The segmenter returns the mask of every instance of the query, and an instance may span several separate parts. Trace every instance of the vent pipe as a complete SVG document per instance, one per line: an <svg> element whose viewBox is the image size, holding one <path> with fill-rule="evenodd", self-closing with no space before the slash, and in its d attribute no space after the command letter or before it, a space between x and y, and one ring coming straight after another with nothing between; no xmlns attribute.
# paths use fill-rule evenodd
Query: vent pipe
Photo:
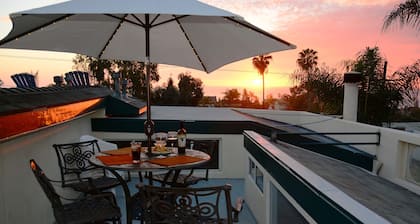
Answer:
<svg viewBox="0 0 420 224"><path fill-rule="evenodd" d="M344 91L343 112L343 119L351 121L357 122L358 100L358 85L361 80L362 76L360 72L348 72L344 74Z"/></svg>

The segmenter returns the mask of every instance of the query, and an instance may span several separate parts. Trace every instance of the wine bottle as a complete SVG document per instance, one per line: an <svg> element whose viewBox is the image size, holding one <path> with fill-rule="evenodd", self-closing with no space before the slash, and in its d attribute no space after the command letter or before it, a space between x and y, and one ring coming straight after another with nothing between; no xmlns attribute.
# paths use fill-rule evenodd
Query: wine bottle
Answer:
<svg viewBox="0 0 420 224"><path fill-rule="evenodd" d="M177 133L178 147L178 154L185 154L186 144L186 136L187 132L185 128L184 129L184 124L182 120L180 123L180 128Z"/></svg>

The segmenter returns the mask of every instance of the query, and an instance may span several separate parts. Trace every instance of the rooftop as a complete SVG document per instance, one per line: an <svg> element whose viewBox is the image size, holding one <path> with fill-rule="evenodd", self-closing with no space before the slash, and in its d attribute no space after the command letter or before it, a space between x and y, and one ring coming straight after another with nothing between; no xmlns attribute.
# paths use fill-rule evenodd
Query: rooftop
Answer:
<svg viewBox="0 0 420 224"><path fill-rule="evenodd" d="M417 211L420 206L420 196L400 186L359 167L309 151L304 149L280 142L277 142L278 148L315 173L366 207L393 223L420 223L420 213Z"/></svg>

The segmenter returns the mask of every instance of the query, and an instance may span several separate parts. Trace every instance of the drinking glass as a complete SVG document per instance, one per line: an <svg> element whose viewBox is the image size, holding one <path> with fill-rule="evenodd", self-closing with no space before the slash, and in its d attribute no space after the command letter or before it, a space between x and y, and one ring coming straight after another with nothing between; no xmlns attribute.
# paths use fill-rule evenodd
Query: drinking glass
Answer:
<svg viewBox="0 0 420 224"><path fill-rule="evenodd" d="M175 131L169 131L168 134L168 142L169 142L171 147L174 147L174 145L177 141L177 132Z"/></svg>
<svg viewBox="0 0 420 224"><path fill-rule="evenodd" d="M132 142L131 140L131 150L133 163L138 163L140 162L141 146L141 142L137 142L133 140Z"/></svg>

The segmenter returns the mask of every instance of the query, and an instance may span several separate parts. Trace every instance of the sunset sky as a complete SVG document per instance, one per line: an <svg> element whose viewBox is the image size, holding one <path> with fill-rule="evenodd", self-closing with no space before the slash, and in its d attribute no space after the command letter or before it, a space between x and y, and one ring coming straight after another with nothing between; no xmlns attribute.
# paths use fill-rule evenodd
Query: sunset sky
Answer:
<svg viewBox="0 0 420 224"><path fill-rule="evenodd" d="M297 49L272 54L273 60L269 67L269 71L266 77L266 92L271 93L275 97L288 91L288 87L293 84L289 76L296 68L296 61L299 51L306 48L311 48L318 51L319 63L324 63L329 66L340 69L342 60L354 59L358 53L367 47L378 46L382 53L388 61L388 68L389 74L401 67L414 63L415 59L420 59L420 33L409 27L400 29L397 25L385 32L381 30L384 16L401 1L389 0L203 0L201 1L230 11L242 16L248 21L287 41L296 45ZM9 75L22 72L38 72L38 86L45 86L51 83L53 75L60 75L72 69L72 59L75 54L0 49L0 78L4 83L3 87L15 87ZM241 92L244 87L261 97L261 78L253 67L250 58L223 67L209 74L195 70L164 65L160 65L161 80L159 84L165 83L170 75L175 79L180 72L190 72L193 76L202 80L204 84L205 95L214 95L221 97L224 90L236 88ZM8 16L10 13L61 2L60 0L3 0L0 10L0 38L6 36L12 27Z"/></svg>

